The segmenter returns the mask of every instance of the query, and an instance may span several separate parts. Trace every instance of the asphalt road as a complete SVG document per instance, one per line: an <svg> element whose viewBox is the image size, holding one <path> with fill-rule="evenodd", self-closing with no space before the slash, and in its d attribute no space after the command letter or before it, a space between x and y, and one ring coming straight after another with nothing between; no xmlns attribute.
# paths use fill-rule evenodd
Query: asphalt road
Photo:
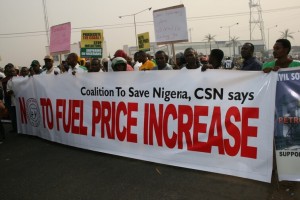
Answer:
<svg viewBox="0 0 300 200"><path fill-rule="evenodd" d="M80 200L97 200L101 199L110 200L163 200L241 200L268 200L275 199L289 200L300 199L300 188L299 183L293 182L281 182L278 184L274 178L271 183L266 183L230 176L158 164L80 149L51 142L35 137L13 133L9 133L4 143L0 145L0 200L18 200L22 199L27 200ZM10 129L6 123L6 129Z"/></svg>

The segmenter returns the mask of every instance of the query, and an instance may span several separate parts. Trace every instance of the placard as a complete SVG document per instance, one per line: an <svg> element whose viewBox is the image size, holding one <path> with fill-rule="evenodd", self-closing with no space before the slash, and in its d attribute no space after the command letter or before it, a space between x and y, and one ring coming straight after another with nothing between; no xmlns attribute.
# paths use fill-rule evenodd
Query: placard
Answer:
<svg viewBox="0 0 300 200"><path fill-rule="evenodd" d="M188 31L187 27L186 10L184 6L183 5L179 5L179 6L170 7L153 11L154 25L156 42L160 44L169 43L180 42L184 42L188 41Z"/></svg>
<svg viewBox="0 0 300 200"><path fill-rule="evenodd" d="M68 23L60 24L61 25L52 26L50 29L50 47L49 49L51 54L63 52L70 52L70 48L71 32L71 24L69 21Z"/></svg>

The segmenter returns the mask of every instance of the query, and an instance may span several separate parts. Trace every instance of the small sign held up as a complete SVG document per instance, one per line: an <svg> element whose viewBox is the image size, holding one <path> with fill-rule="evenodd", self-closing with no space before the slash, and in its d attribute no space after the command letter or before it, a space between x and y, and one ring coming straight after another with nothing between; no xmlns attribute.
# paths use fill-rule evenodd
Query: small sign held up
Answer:
<svg viewBox="0 0 300 200"><path fill-rule="evenodd" d="M159 44L171 43L180 42L187 42L188 40L188 33L185 7L183 5L179 5L179 6L170 7L157 10L153 11L154 24L156 41Z"/></svg>
<svg viewBox="0 0 300 200"><path fill-rule="evenodd" d="M150 45L149 32L144 33L138 34L138 44L139 50L148 51L150 51Z"/></svg>

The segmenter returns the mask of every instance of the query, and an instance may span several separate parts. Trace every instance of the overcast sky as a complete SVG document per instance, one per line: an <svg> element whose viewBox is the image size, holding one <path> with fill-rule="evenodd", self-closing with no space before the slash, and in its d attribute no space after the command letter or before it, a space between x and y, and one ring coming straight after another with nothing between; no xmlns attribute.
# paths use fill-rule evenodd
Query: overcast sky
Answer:
<svg viewBox="0 0 300 200"><path fill-rule="evenodd" d="M136 13L147 8L152 7L152 11L146 11L136 15L137 29L137 33L150 32L150 41L155 42L154 28L153 23L153 10L182 4L186 7L188 28L191 29L190 33L193 42L201 42L207 34L216 35L215 40L228 40L228 28L220 28L220 26L229 26L235 23L240 24L231 28L231 36L235 36L242 40L250 39L249 26L249 0L209 0L205 1L195 0L111 0L87 0L83 1L73 0L46 0L49 27L67 22L71 22L72 31L71 38L72 43L80 41L80 33L81 29L103 29L108 51L112 55L118 49L122 49L124 45L134 46L135 44L133 17L118 18L121 15L127 15ZM33 59L42 60L46 53L45 46L47 46L44 17L43 4L43 0L0 0L0 66L2 67L10 62L18 66L29 66ZM268 27L270 35L270 46L274 44L274 41L280 37L282 31L289 29L293 32L294 40L290 40L293 45L300 45L300 4L300 0L261 0L260 3L262 10L262 17L264 21L266 41L268 38ZM257 33L253 33L253 39L260 39L256 28ZM33 32L35 33L21 34L26 32Z"/></svg>

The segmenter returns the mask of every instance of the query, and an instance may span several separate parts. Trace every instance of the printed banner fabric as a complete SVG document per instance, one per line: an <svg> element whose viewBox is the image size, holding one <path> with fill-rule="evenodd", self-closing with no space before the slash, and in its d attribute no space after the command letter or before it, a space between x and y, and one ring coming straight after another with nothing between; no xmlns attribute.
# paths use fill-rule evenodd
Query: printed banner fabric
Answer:
<svg viewBox="0 0 300 200"><path fill-rule="evenodd" d="M300 114L300 69L298 68L296 69L286 69L279 72L278 77L276 96L276 110L275 135L276 157L278 176L280 180L300 181Z"/></svg>
<svg viewBox="0 0 300 200"><path fill-rule="evenodd" d="M13 79L17 104L18 132L25 134L34 135L52 141L85 149L170 165L225 174L267 182L271 181L273 145L275 94L277 73L248 72L219 70L209 70L205 73L199 70L167 71L123 72L79 74L75 76L69 74L36 76L26 78L18 77Z"/></svg>

